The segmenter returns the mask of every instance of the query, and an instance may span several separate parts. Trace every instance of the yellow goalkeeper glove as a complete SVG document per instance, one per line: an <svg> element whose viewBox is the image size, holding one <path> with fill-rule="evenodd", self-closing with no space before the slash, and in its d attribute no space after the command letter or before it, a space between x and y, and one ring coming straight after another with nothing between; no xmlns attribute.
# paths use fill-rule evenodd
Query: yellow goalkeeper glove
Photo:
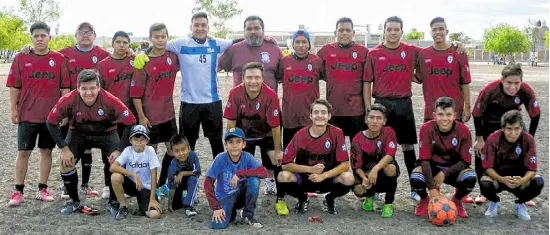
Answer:
<svg viewBox="0 0 550 235"><path fill-rule="evenodd" d="M141 52L141 53L135 56L134 61L134 68L138 69L139 70L143 69L146 63L149 62L149 57L143 52Z"/></svg>

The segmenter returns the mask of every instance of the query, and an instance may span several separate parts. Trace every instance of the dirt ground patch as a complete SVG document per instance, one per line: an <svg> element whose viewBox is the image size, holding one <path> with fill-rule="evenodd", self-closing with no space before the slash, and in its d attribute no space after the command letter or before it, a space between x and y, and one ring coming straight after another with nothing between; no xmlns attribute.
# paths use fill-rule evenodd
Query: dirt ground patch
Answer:
<svg viewBox="0 0 550 235"><path fill-rule="evenodd" d="M0 196L3 200L0 204L0 234L32 233L49 234L181 234L185 233L200 234L213 233L209 228L210 213L202 186L204 175L211 162L211 154L208 142L204 137L199 140L196 147L201 163L203 174L200 181L199 204L197 208L199 215L193 220L187 218L183 212L164 214L162 219L154 221L139 217L129 216L127 220L117 221L106 215L106 200L91 198L86 199L86 203L97 206L103 214L95 217L78 214L66 217L61 216L59 211L66 200L61 199L59 187L62 183L58 171L60 151L55 149L49 185L56 199L53 203L43 203L33 199L38 182L38 168L39 154L36 149L31 156L26 183L26 198L22 206L13 209L6 206L13 187L17 143L16 139L17 129L10 121L9 90L4 86L0 86L0 120L0 147L0 162L4 162L0 171ZM321 210L321 199L313 199L308 214L320 216L326 221L321 224L307 222L307 216L292 215L285 217L278 217L273 208L275 198L261 194L257 203L256 218L266 226L261 230L240 226L232 226L221 233L236 234L244 233L259 234L354 234L373 232L380 234L440 234L444 233L465 234L548 234L548 187L544 187L542 195L535 199L537 206L529 208L532 221L524 223L515 218L513 210L513 196L504 192L499 219L489 220L483 216L486 206L465 205L470 219L458 219L455 225L444 228L435 227L424 218L415 217L413 213L415 204L409 197L409 186L405 167L402 167L394 207L394 219L384 219L377 213L367 213L359 209L360 201L351 193L336 201L339 212L337 216L328 215ZM536 136L539 164L539 172L548 183L548 96L549 74L548 68L538 68L524 67L525 81L533 87L541 105L542 116ZM472 104L482 87L490 81L499 78L501 66L475 64L471 66L472 78ZM94 164L90 184L100 191L103 186L100 153L94 149ZM414 110L418 131L423 115L423 103L421 87L414 84L413 91ZM227 98L232 81L229 77L220 76L219 80L222 97ZM10 64L0 64L0 84L5 84ZM174 96L175 104L179 102L180 83L178 81ZM441 189L447 197L451 196L453 190L447 186ZM400 165L404 166L402 153L399 149L396 157ZM289 207L293 207L296 200L286 197ZM162 145L158 158L162 158L165 149ZM473 133L473 120L467 123ZM136 201L132 198L131 207L136 208ZM476 186L473 195L477 195L480 189ZM165 208L167 201L162 200L161 205ZM322 98L324 95L324 83L322 83ZM377 205L381 206L382 202L377 201Z"/></svg>

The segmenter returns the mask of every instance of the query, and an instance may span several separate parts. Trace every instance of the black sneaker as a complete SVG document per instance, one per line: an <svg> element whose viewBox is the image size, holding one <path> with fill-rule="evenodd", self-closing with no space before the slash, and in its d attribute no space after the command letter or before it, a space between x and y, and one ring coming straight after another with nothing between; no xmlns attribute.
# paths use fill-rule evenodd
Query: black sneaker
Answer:
<svg viewBox="0 0 550 235"><path fill-rule="evenodd" d="M302 214L307 213L308 209L309 201L309 199L307 199L303 201L299 201L295 206L295 213Z"/></svg>
<svg viewBox="0 0 550 235"><path fill-rule="evenodd" d="M242 217L241 223L245 225L249 225L254 227L257 228L263 228L263 225L255 220L256 219L245 217L243 219Z"/></svg>
<svg viewBox="0 0 550 235"><path fill-rule="evenodd" d="M121 220L126 218L129 212L128 213L128 208L125 206L124 206L119 209L121 210L118 210L118 212L115 217L116 220Z"/></svg>
<svg viewBox="0 0 550 235"><path fill-rule="evenodd" d="M188 207L187 209L186 207L185 214L189 217L196 216L197 214L196 210L194 210L196 209L192 207Z"/></svg>
<svg viewBox="0 0 550 235"><path fill-rule="evenodd" d="M108 202L107 208L110 214L114 217L116 217L119 211L120 207L120 205L118 201L112 201Z"/></svg>
<svg viewBox="0 0 550 235"><path fill-rule="evenodd" d="M324 200L323 203L323 210L329 213L330 214L336 215L337 213L335 206L335 205L334 201L330 202L331 201Z"/></svg>

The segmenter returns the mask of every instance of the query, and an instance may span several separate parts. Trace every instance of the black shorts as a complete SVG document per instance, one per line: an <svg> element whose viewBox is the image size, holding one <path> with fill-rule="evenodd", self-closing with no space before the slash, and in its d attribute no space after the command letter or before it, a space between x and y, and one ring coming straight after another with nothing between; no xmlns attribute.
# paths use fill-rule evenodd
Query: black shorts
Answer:
<svg viewBox="0 0 550 235"><path fill-rule="evenodd" d="M274 149L273 137L266 137L264 138L259 140L253 141L246 141L246 147L242 150L250 153L255 156L256 146L260 147L260 151L262 164L266 169L272 170L276 169L276 165L272 164L271 160L268 154L269 151L273 151Z"/></svg>
<svg viewBox="0 0 550 235"><path fill-rule="evenodd" d="M23 122L18 124L18 151L29 151L33 150L36 145L36 141L38 137L38 148L43 149L51 149L55 148L56 144L54 140L51 136L49 131L45 123L35 123Z"/></svg>
<svg viewBox="0 0 550 235"><path fill-rule="evenodd" d="M102 159L108 158L111 153L117 149L120 140L116 130L111 131L99 136L87 135L70 129L66 137L66 141L68 144L68 146L75 157L76 158L83 156L85 151L89 149L96 148L101 149Z"/></svg>
<svg viewBox="0 0 550 235"><path fill-rule="evenodd" d="M454 187L457 187L458 181L458 177L461 171L462 171L465 169L472 169L469 167L465 167L467 168L462 169L456 173L446 176L443 183L450 185ZM432 173L432 177L434 177L440 172L445 169L446 169L446 167L442 167L437 165L433 162L431 162L430 166ZM420 166L420 161L417 161L417 166Z"/></svg>
<svg viewBox="0 0 550 235"><path fill-rule="evenodd" d="M178 131L177 129L176 118L172 119L172 120L152 126L149 131L149 138L150 136L149 144L155 144L169 142L172 137L172 136L176 135Z"/></svg>
<svg viewBox="0 0 550 235"><path fill-rule="evenodd" d="M291 141L295 134L300 130L304 128L305 127L300 127L298 128L283 128L282 136L283 140L283 148L287 149L286 148Z"/></svg>
<svg viewBox="0 0 550 235"><path fill-rule="evenodd" d="M395 131L398 144L417 144L417 137L415 120L412 102L411 97L405 98L391 99L385 98L376 98L375 103L378 103L384 105L386 109L386 119L387 117L386 125L391 127Z"/></svg>
<svg viewBox="0 0 550 235"><path fill-rule="evenodd" d="M310 174L304 173L295 173L295 176L297 180L296 182L304 192L322 193L326 193L331 192L335 183L335 178L328 178L323 181L319 183L315 183L308 179Z"/></svg>
<svg viewBox="0 0 550 235"><path fill-rule="evenodd" d="M362 184L362 178L357 174L355 170L353 170L353 172L355 179L355 184ZM396 161L395 160L389 163L395 165L396 169L396 176L394 177L399 177L400 175L400 168ZM385 176L384 171L383 169L382 169L378 171L377 180L377 181L382 178L386 178L388 176ZM363 169L364 172L367 177L371 169Z"/></svg>
<svg viewBox="0 0 550 235"><path fill-rule="evenodd" d="M339 128L341 128L345 136L350 136L348 137L352 138L358 133L361 131L366 129L365 116L363 115L359 115L361 116L332 116L329 122L331 124Z"/></svg>
<svg viewBox="0 0 550 235"><path fill-rule="evenodd" d="M123 189L125 194L126 194L132 197L136 197L137 199L139 209L140 213L144 213L148 211L148 206L149 206L151 190L143 188L142 190L138 191L135 182L130 179L129 177L125 176L124 175Z"/></svg>
<svg viewBox="0 0 550 235"><path fill-rule="evenodd" d="M197 140L199 136L199 129L202 125L204 136L208 138L215 138L221 139L223 130L223 120L222 101L218 101L218 102L202 104L193 104L181 102L179 119L180 127L180 134L184 135L191 140Z"/></svg>

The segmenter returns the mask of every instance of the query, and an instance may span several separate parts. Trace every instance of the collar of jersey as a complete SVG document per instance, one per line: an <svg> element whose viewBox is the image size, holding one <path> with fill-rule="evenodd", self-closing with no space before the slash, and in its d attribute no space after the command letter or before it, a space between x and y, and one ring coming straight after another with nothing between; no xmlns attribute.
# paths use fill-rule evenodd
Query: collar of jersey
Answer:
<svg viewBox="0 0 550 235"><path fill-rule="evenodd" d="M355 43L356 42L352 41L350 43L346 45L339 43L337 43L339 48L351 48Z"/></svg>
<svg viewBox="0 0 550 235"><path fill-rule="evenodd" d="M190 37L196 42L199 44L204 44L207 40L208 39L203 39L203 40L195 38L194 36Z"/></svg>
<svg viewBox="0 0 550 235"><path fill-rule="evenodd" d="M295 53L294 51L291 55L297 60L305 60L309 57L309 53L307 53L305 57L300 57L295 54Z"/></svg>

